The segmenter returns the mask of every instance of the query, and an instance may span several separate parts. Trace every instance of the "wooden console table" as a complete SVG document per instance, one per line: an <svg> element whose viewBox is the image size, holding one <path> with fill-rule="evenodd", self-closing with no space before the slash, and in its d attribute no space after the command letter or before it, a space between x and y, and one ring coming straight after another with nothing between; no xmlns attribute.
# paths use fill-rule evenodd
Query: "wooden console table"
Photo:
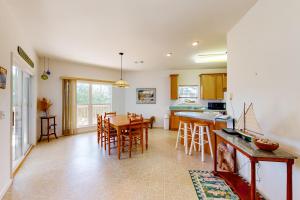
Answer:
<svg viewBox="0 0 300 200"><path fill-rule="evenodd" d="M287 171L286 200L292 200L292 168L294 161L297 157L279 149L272 152L263 151L258 149L253 143L249 143L238 137L239 136L230 135L221 130L215 130L214 133L215 135L214 139L215 144L217 144L217 138L221 138L224 142L230 145L234 148L234 172L224 172L218 171L217 166L217 145L214 145L214 174L224 179L227 183L239 197L243 200L252 200L261 199L259 194L256 190L256 165L259 161L276 162L283 162L287 164ZM236 151L238 151L244 155L250 160L251 166L251 181L250 185L241 178L238 174L237 166L236 161Z"/></svg>
<svg viewBox="0 0 300 200"><path fill-rule="evenodd" d="M49 143L49 139L50 135L54 135L57 140L56 129L56 116L42 116L44 117L40 117L41 121L41 133L39 141L41 141L43 136L44 136L48 137L48 141ZM43 121L46 120L47 124L47 129L46 129L47 131L45 135L43 132ZM52 123L51 121L52 119Z"/></svg>

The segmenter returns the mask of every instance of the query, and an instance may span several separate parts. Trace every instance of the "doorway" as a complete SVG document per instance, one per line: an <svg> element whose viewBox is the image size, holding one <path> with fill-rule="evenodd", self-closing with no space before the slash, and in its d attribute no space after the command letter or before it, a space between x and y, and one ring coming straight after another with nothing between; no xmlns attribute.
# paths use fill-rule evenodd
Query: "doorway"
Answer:
<svg viewBox="0 0 300 200"><path fill-rule="evenodd" d="M20 66L15 62L12 67L12 110L12 167L13 171L16 169L24 158L31 145L30 136L30 128L31 124L29 118L30 120L30 114L32 110L32 105L31 107L30 102L31 82L32 76L28 73Z"/></svg>

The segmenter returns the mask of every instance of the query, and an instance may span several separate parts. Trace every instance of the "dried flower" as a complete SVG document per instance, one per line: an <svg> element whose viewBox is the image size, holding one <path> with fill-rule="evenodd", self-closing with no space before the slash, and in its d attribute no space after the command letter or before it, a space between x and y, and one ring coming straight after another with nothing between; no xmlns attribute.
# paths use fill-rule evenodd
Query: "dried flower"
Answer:
<svg viewBox="0 0 300 200"><path fill-rule="evenodd" d="M41 98L43 99L39 99L39 107L41 111L48 113L48 112L50 108L53 104L50 100L46 98Z"/></svg>

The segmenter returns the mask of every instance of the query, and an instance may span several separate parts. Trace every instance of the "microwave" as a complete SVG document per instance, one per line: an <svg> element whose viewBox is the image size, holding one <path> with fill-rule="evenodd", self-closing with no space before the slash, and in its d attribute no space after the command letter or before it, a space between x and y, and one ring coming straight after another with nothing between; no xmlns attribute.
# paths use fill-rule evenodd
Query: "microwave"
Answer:
<svg viewBox="0 0 300 200"><path fill-rule="evenodd" d="M208 109L213 110L226 110L226 103L218 102L208 102Z"/></svg>

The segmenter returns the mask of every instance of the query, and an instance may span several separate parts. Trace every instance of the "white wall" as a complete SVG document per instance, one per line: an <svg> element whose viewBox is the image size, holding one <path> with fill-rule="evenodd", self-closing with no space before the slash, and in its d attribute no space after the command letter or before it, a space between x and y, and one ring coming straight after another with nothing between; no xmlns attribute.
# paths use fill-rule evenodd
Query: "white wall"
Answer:
<svg viewBox="0 0 300 200"><path fill-rule="evenodd" d="M11 52L17 53L17 46L20 45L27 53L31 57L35 64L37 64L36 60L36 56L33 50L27 41L26 38L21 30L19 30L18 25L14 17L11 13L8 7L4 1L0 0L0 66L4 67L8 70L7 81L7 88L4 90L0 89L0 111L3 111L5 114L5 119L0 120L0 200L5 192L11 181L11 157L10 124L11 118L10 111L11 91L11 87L10 83L11 79ZM31 123L35 128L35 120L32 120ZM33 99L36 99L34 92ZM31 104L36 105L35 101ZM36 77L33 78L36 80ZM35 131L32 132L35 134Z"/></svg>
<svg viewBox="0 0 300 200"><path fill-rule="evenodd" d="M39 78L38 81L39 86L38 91L38 98L45 97L49 99L54 103L50 110L51 114L56 114L58 123L57 129L58 135L61 136L62 134L62 81L60 78L61 76L78 77L91 79L106 80L117 81L120 77L120 71L92 66L88 66L86 65L59 60L50 60L50 66L51 74L48 80L43 80ZM124 105L123 107L124 100L124 89L113 88L113 95L112 110L120 113L124 113ZM43 58L40 58L39 76L41 75L44 69L44 63ZM37 126L39 134L40 132L40 127ZM37 123L40 123L39 119Z"/></svg>
<svg viewBox="0 0 300 200"><path fill-rule="evenodd" d="M261 0L252 8L228 34L228 89L233 95L233 105L236 115L241 113L242 106L244 101L247 103L253 102L257 117L260 124L266 137L276 139L280 144L281 148L285 149L295 154L300 154L300 114L299 116L300 106L299 102L300 96L300 62L299 58L300 46L300 28L299 24L300 14L300 0L294 0L285 1L281 0ZM286 165L278 163L262 163L261 167L258 171L259 177L263 180L257 184L259 189L268 199L277 200L285 199L286 177ZM300 199L300 163L296 160L293 177L294 185L293 189L294 199ZM249 177L249 165L242 170L244 176ZM231 108L227 110L231 113ZM245 158L240 161L245 162Z"/></svg>
<svg viewBox="0 0 300 200"><path fill-rule="evenodd" d="M153 71L131 72L126 72L125 79L130 83L130 88L125 90L125 112L130 112L141 113L145 117L156 116L156 122L154 125L158 127L162 127L164 114L169 113L169 107L172 103L170 99L170 81L169 74L179 74L178 85L200 85L200 81L199 74L204 73L219 73L226 72L226 68L221 69L207 69L185 70L161 70ZM136 88L156 88L157 96L156 104L136 104ZM204 100L203 103L207 103Z"/></svg>

